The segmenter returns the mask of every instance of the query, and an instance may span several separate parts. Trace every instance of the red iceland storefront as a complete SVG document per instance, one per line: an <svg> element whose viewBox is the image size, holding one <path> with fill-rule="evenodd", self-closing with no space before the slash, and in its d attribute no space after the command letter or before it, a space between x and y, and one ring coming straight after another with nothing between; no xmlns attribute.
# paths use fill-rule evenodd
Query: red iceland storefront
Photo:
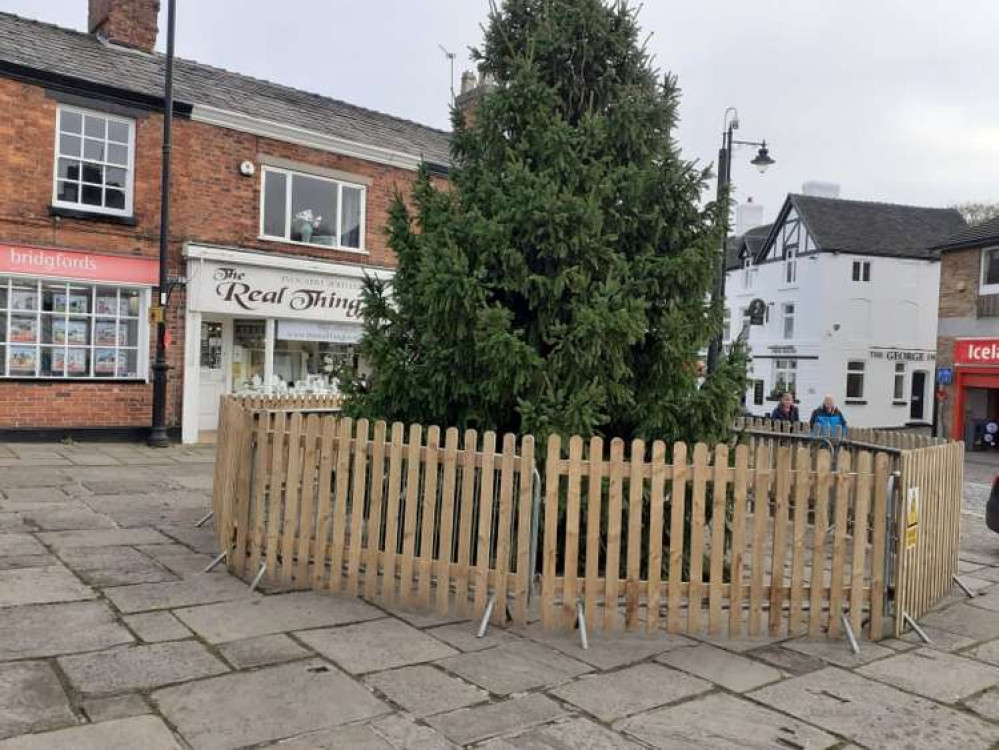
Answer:
<svg viewBox="0 0 999 750"><path fill-rule="evenodd" d="M999 338L975 338L971 339L959 339L955 342L954 357L954 423L953 438L964 439L969 448L983 442L982 438L990 422L999 422Z"/></svg>

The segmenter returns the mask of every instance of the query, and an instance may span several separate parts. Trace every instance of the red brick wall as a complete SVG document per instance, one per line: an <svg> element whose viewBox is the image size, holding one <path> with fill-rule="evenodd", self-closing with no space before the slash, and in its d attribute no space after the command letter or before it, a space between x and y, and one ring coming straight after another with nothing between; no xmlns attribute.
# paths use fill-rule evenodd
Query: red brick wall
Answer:
<svg viewBox="0 0 999 750"><path fill-rule="evenodd" d="M88 31L99 33L115 44L141 49L150 52L154 49L157 36L157 23L160 4L158 0L89 0L88 19Z"/></svg>
<svg viewBox="0 0 999 750"><path fill-rule="evenodd" d="M395 189L407 192L416 173L301 147L175 117L172 170L170 274L184 275L182 247L185 240L349 263L391 267L396 261L386 242L384 227ZM57 103L39 87L0 78L0 218L0 241L81 249L93 252L158 257L159 195L162 117L154 113L136 120L134 199L135 226L48 216L52 195L53 146ZM258 163L258 153L366 176L372 181L367 190L365 237L367 254L347 253L259 240L260 173L244 178L237 169L244 159ZM0 380L0 427L142 426L150 423L152 385ZM181 289L173 294L167 316L173 342L168 356L172 368L167 411L169 424L179 427L181 416L185 299ZM150 341L155 342L155 328L150 325Z"/></svg>

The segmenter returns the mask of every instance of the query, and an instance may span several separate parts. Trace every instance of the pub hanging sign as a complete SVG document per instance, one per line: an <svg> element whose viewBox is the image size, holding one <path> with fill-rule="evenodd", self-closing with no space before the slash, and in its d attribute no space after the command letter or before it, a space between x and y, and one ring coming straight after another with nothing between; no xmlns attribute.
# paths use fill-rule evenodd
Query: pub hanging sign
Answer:
<svg viewBox="0 0 999 750"><path fill-rule="evenodd" d="M767 305L764 300L757 298L751 301L748 307L748 313L751 325L764 325L767 311Z"/></svg>

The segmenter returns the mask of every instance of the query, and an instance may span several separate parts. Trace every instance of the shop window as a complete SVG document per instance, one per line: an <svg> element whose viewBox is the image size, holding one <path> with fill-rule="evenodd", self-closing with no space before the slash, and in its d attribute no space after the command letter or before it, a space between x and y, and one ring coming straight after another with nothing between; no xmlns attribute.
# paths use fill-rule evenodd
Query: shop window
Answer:
<svg viewBox="0 0 999 750"><path fill-rule="evenodd" d="M361 250L364 246L365 187L318 176L265 167L262 171L261 234L266 238L329 248Z"/></svg>
<svg viewBox="0 0 999 750"><path fill-rule="evenodd" d="M894 369L893 398L894 401L900 401L904 400L905 363L900 362L895 364Z"/></svg>
<svg viewBox="0 0 999 750"><path fill-rule="evenodd" d="M134 121L68 106L60 106L57 111L57 130L53 201L54 206L112 215L130 216L132 212L132 194L134 150Z"/></svg>
<svg viewBox="0 0 999 750"><path fill-rule="evenodd" d="M145 377L148 356L145 333L146 293L142 290L93 285L0 277L0 363L3 367L1 376L15 378L69 378L78 379L101 378L139 379Z"/></svg>
<svg viewBox="0 0 999 750"><path fill-rule="evenodd" d="M982 262L980 292L982 294L999 294L999 247L987 248L982 250Z"/></svg>
<svg viewBox="0 0 999 750"><path fill-rule="evenodd" d="M864 399L865 361L848 361L847 366L847 376L846 399Z"/></svg>
<svg viewBox="0 0 999 750"><path fill-rule="evenodd" d="M783 303L783 337L786 341L794 338L795 312L795 307L794 303Z"/></svg>
<svg viewBox="0 0 999 750"><path fill-rule="evenodd" d="M274 358L274 371L275 387L280 390L283 386L300 391L324 392L336 388L338 375L344 370L357 370L356 346L352 344L310 341L284 340L279 338L275 341Z"/></svg>
<svg viewBox="0 0 999 750"><path fill-rule="evenodd" d="M869 282L871 275L871 265L870 261L853 261L852 266L852 280L856 282Z"/></svg>
<svg viewBox="0 0 999 750"><path fill-rule="evenodd" d="M791 359L774 359L774 395L777 396L785 392L796 393L797 360Z"/></svg>

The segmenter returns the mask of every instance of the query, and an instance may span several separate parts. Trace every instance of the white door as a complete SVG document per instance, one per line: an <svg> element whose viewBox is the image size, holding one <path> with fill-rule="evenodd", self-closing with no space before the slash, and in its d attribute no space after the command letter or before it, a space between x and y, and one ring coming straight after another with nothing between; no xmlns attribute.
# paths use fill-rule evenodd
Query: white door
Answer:
<svg viewBox="0 0 999 750"><path fill-rule="evenodd" d="M213 431L217 429L220 396L226 391L226 325L222 320L203 319L201 323L200 340L199 385L198 400L198 431Z"/></svg>

